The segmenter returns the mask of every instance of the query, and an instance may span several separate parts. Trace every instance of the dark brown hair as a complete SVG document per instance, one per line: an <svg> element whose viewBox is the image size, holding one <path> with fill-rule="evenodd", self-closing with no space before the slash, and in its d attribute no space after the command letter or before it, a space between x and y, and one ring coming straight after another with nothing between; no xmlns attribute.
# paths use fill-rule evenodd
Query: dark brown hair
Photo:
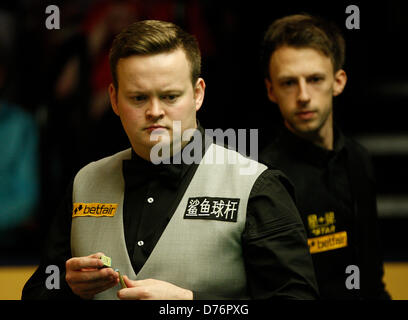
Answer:
<svg viewBox="0 0 408 320"><path fill-rule="evenodd" d="M337 26L319 17L312 16L307 14L298 14L284 17L275 21L270 25L265 34L262 45L261 62L265 78L269 78L269 67L270 59L275 50L283 46L290 46L298 48L303 48L307 47L315 49L321 52L332 60L333 67L335 72L343 67L345 59L345 41L340 31Z"/></svg>
<svg viewBox="0 0 408 320"><path fill-rule="evenodd" d="M119 33L115 38L112 45L109 56L110 67L114 86L118 89L117 66L119 59L128 57L134 55L146 55L157 54L165 52L170 52L180 48L184 50L191 69L191 80L194 86L201 73L201 56L198 43L195 37L189 34L173 23L155 20L146 20L133 23Z"/></svg>

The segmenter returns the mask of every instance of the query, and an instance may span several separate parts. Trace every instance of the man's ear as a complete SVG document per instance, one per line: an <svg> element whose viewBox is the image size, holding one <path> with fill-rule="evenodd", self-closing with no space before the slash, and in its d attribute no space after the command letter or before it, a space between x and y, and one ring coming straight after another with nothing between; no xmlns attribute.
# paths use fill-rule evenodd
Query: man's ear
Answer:
<svg viewBox="0 0 408 320"><path fill-rule="evenodd" d="M277 101L276 97L274 93L272 82L267 78L265 78L265 84L267 92L267 93L269 100L275 103L277 103Z"/></svg>
<svg viewBox="0 0 408 320"><path fill-rule="evenodd" d="M334 77L333 92L333 96L337 96L341 94L343 91L347 82L347 77L346 73L342 68L335 73Z"/></svg>
<svg viewBox="0 0 408 320"><path fill-rule="evenodd" d="M202 106L205 94L205 87L206 87L204 79L200 78L199 77L194 88L194 92L195 108L197 112L201 107Z"/></svg>
<svg viewBox="0 0 408 320"><path fill-rule="evenodd" d="M112 108L115 114L119 116L119 114L117 102L117 92L113 84L114 83L111 83L108 88L109 92L110 100Z"/></svg>

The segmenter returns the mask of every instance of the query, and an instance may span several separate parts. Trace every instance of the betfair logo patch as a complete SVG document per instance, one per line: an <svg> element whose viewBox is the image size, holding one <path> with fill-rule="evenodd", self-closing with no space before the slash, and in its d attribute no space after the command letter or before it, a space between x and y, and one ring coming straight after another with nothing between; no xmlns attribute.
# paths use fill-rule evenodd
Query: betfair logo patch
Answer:
<svg viewBox="0 0 408 320"><path fill-rule="evenodd" d="M318 237L310 238L308 239L308 243L310 251L311 254L337 249L345 247L347 247L347 233L348 232L344 231L342 232L334 233L332 234Z"/></svg>
<svg viewBox="0 0 408 320"><path fill-rule="evenodd" d="M111 217L115 215L118 205L119 204L97 203L75 203L74 202L73 207L72 217L87 216L99 217L106 216Z"/></svg>

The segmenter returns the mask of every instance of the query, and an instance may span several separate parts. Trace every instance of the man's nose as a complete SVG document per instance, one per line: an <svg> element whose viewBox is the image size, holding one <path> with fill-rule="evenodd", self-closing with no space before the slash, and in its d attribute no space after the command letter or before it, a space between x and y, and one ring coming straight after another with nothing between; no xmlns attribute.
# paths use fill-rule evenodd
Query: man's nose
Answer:
<svg viewBox="0 0 408 320"><path fill-rule="evenodd" d="M149 118L159 118L163 116L164 115L164 111L158 98L152 98L149 103L146 110L146 117Z"/></svg>
<svg viewBox="0 0 408 320"><path fill-rule="evenodd" d="M297 98L298 103L303 106L309 103L311 98L308 90L307 83L304 79L301 79L299 82L299 90Z"/></svg>

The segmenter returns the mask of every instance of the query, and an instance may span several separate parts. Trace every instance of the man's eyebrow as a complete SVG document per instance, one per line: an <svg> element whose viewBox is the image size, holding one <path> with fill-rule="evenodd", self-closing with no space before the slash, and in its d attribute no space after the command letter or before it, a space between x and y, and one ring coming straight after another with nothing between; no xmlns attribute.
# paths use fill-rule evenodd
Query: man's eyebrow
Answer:
<svg viewBox="0 0 408 320"><path fill-rule="evenodd" d="M164 90L160 90L160 94L177 93L175 94L180 93L184 92L184 90L178 89L168 89Z"/></svg>
<svg viewBox="0 0 408 320"><path fill-rule="evenodd" d="M147 95L151 93L150 91L132 90L126 90L123 92L127 95ZM173 88L175 89L170 89L160 90L159 89L158 94L179 93L183 93L184 91L185 90Z"/></svg>
<svg viewBox="0 0 408 320"><path fill-rule="evenodd" d="M144 95L148 93L146 92L145 92L138 90L126 90L123 92L127 95Z"/></svg>
<svg viewBox="0 0 408 320"><path fill-rule="evenodd" d="M297 79L297 76L287 75L280 75L282 76L278 76L278 81L295 80ZM306 78L317 77L325 77L326 75L326 73L322 72L316 72L306 75Z"/></svg>
<svg viewBox="0 0 408 320"><path fill-rule="evenodd" d="M280 76L278 76L278 81L294 80L298 79L297 78L296 76L284 75Z"/></svg>
<svg viewBox="0 0 408 320"><path fill-rule="evenodd" d="M320 72L316 72L314 73L313 73L307 76L307 78L314 77L325 77L326 75L326 73Z"/></svg>

